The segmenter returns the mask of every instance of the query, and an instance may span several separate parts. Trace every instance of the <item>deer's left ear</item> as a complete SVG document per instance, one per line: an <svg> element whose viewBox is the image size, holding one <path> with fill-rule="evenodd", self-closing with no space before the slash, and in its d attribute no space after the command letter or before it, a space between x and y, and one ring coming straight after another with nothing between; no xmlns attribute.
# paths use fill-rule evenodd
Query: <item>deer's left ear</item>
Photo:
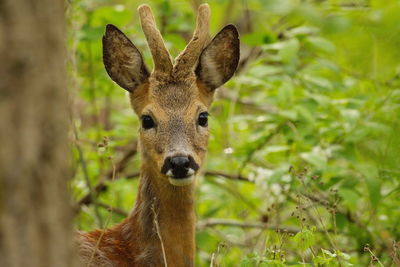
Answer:
<svg viewBox="0 0 400 267"><path fill-rule="evenodd" d="M196 70L196 74L199 80L201 80L207 87L211 91L222 85L232 77L237 67L240 56L240 45L238 32L235 26L230 24L224 27L214 38L210 43L202 52L200 56L198 65Z"/></svg>
<svg viewBox="0 0 400 267"><path fill-rule="evenodd" d="M103 38L103 62L107 72L113 81L123 88L132 93L137 87L145 82L149 78L149 73L143 61L142 55L132 42L116 27L114 25L108 24L106 28L106 32Z"/></svg>

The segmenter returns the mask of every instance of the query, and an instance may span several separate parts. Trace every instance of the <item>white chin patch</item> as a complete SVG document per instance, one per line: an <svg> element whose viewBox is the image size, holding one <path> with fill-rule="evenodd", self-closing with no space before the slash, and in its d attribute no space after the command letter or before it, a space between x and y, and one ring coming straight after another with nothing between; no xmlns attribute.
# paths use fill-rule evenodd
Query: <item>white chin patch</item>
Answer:
<svg viewBox="0 0 400 267"><path fill-rule="evenodd" d="M194 175L191 175L185 178L178 179L171 177L168 178L170 183L175 186L184 186L189 185L193 182L194 178Z"/></svg>

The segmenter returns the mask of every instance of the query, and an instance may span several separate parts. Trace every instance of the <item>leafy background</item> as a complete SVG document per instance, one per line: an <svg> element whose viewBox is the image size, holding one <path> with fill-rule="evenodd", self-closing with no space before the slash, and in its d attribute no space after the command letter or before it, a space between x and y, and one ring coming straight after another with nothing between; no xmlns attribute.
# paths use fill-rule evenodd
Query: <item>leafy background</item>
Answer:
<svg viewBox="0 0 400 267"><path fill-rule="evenodd" d="M400 121L400 42L400 1L354 0L245 0L241 1L211 0L211 33L215 34L226 24L235 23L241 34L241 62L235 77L220 89L211 110L209 153L203 176L199 178L197 193L197 266L400 266ZM131 209L135 200L140 160L136 148L138 121L131 110L126 93L109 79L102 64L101 39L106 24L111 23L122 29L143 53L148 66L153 64L135 11L140 4L147 3L152 6L167 46L174 57L183 49L193 30L196 6L202 1L134 0L71 0L67 3L70 99L74 139L71 188L77 209L76 227L85 230L110 226L122 220Z"/></svg>

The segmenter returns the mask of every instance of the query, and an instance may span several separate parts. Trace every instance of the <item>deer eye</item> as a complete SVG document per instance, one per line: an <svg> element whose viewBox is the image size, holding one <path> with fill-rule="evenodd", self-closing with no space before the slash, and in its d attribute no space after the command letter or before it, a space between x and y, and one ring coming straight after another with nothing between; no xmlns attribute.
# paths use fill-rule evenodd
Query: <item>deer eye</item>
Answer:
<svg viewBox="0 0 400 267"><path fill-rule="evenodd" d="M206 112L203 112L199 114L198 121L198 125L202 126L203 127L207 127L208 125L208 115L210 115Z"/></svg>
<svg viewBox="0 0 400 267"><path fill-rule="evenodd" d="M154 127L155 125L155 124L151 116L147 115L142 115L141 118L142 123L142 127L145 129L150 129Z"/></svg>

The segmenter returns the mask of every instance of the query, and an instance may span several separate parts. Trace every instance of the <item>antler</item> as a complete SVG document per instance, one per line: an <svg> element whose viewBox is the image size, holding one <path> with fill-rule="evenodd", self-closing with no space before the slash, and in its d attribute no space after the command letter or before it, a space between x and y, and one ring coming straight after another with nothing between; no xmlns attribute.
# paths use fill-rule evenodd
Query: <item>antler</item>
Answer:
<svg viewBox="0 0 400 267"><path fill-rule="evenodd" d="M148 5L144 4L139 6L138 10L140 18L143 31L146 37L147 41L149 47L153 58L154 64L154 71L164 73L171 73L173 67L169 52L166 48L159 30L158 30L156 26L154 17L151 9Z"/></svg>
<svg viewBox="0 0 400 267"><path fill-rule="evenodd" d="M208 33L209 25L210 10L208 4L203 4L199 6L198 11L196 26L193 36L189 43L187 45L183 52L176 58L174 68L174 73L180 75L193 71L197 61L209 37Z"/></svg>

